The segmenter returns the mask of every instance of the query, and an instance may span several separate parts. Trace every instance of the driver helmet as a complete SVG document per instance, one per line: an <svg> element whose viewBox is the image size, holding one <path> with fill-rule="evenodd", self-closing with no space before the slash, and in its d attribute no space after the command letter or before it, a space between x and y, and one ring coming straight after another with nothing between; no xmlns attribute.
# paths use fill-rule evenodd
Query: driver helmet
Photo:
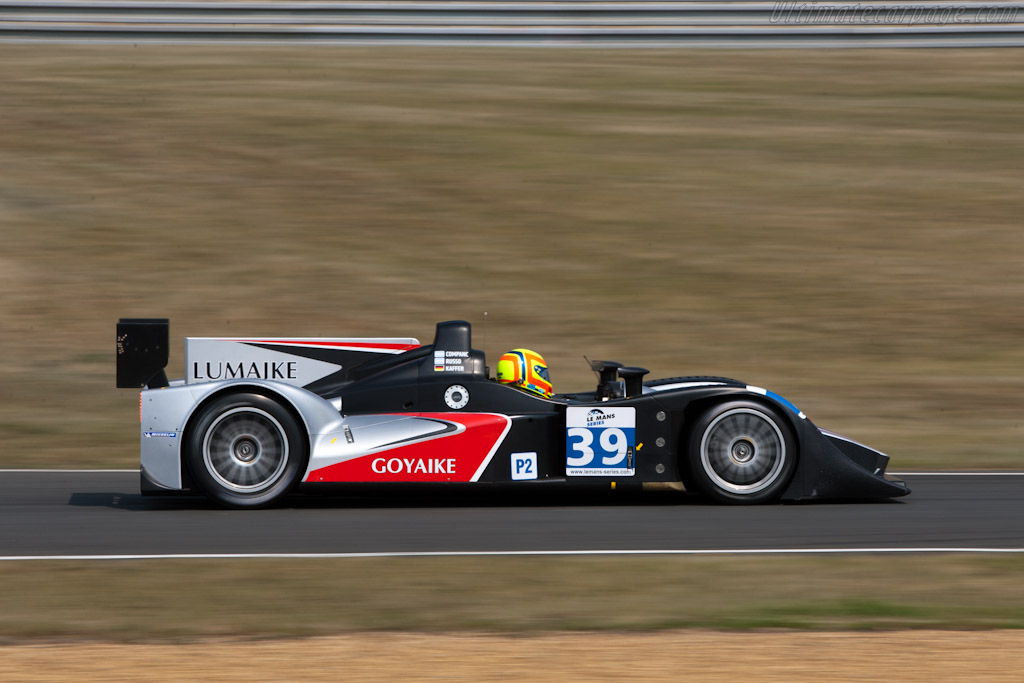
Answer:
<svg viewBox="0 0 1024 683"><path fill-rule="evenodd" d="M547 365L541 355L531 350L521 348L511 350L502 356L497 365L497 382L519 388L534 393L544 398L550 398L553 393L553 387L549 378Z"/></svg>

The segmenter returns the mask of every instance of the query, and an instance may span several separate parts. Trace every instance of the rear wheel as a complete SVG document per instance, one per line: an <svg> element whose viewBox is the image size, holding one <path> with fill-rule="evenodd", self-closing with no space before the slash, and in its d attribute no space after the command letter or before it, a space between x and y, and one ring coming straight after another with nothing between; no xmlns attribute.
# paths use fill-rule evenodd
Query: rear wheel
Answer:
<svg viewBox="0 0 1024 683"><path fill-rule="evenodd" d="M304 441L296 420L289 411L273 400L259 394L239 393L220 397L202 408L188 436L188 461L194 481L201 490L217 502L230 507L260 507L274 503L290 491L303 473L307 457Z"/></svg>
<svg viewBox="0 0 1024 683"><path fill-rule="evenodd" d="M693 479L703 493L718 501L734 504L752 504L773 501L781 495L792 477L796 464L796 441L787 422L775 411L758 403L737 401L719 405L706 412L696 423L690 435L689 450L689 464Z"/></svg>

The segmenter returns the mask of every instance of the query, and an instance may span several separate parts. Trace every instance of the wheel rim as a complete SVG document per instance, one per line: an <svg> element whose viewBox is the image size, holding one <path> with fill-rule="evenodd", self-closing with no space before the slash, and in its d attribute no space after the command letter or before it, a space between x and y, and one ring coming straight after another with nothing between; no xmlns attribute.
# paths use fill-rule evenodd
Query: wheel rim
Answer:
<svg viewBox="0 0 1024 683"><path fill-rule="evenodd" d="M246 407L228 411L219 416L206 431L203 447L204 462L208 472L221 486L239 493L254 493L270 487L282 476L288 460L288 444L283 427L275 418L263 410Z"/></svg>
<svg viewBox="0 0 1024 683"><path fill-rule="evenodd" d="M704 432L700 447L701 463L706 474L720 488L736 495L751 495L764 490L777 480L782 473L787 457L785 440L779 426L765 414L754 409L736 408L716 417Z"/></svg>

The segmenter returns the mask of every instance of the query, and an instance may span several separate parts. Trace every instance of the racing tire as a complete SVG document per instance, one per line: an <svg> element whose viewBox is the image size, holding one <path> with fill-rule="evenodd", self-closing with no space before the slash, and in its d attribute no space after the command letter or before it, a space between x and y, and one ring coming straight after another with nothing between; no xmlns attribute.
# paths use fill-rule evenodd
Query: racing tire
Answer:
<svg viewBox="0 0 1024 683"><path fill-rule="evenodd" d="M304 472L308 455L303 434L295 417L279 403L265 396L252 393L236 393L223 396L202 407L187 436L187 460L194 483L206 495L223 506L237 508L265 507L278 501L290 492Z"/></svg>
<svg viewBox="0 0 1024 683"><path fill-rule="evenodd" d="M690 433L688 454L691 478L701 492L711 499L728 504L755 504L771 502L783 494L795 471L798 453L795 436L788 422L776 411L759 403L743 401L733 401L714 406L698 419Z"/></svg>

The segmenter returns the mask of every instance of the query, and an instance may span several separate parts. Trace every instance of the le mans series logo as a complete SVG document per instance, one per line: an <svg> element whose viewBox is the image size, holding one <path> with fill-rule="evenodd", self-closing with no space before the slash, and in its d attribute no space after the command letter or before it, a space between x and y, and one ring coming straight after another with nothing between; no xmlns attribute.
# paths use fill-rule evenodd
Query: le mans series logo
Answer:
<svg viewBox="0 0 1024 683"><path fill-rule="evenodd" d="M599 408L569 407L567 411L566 454L566 476L633 476L635 472L635 408L617 408L613 411Z"/></svg>

